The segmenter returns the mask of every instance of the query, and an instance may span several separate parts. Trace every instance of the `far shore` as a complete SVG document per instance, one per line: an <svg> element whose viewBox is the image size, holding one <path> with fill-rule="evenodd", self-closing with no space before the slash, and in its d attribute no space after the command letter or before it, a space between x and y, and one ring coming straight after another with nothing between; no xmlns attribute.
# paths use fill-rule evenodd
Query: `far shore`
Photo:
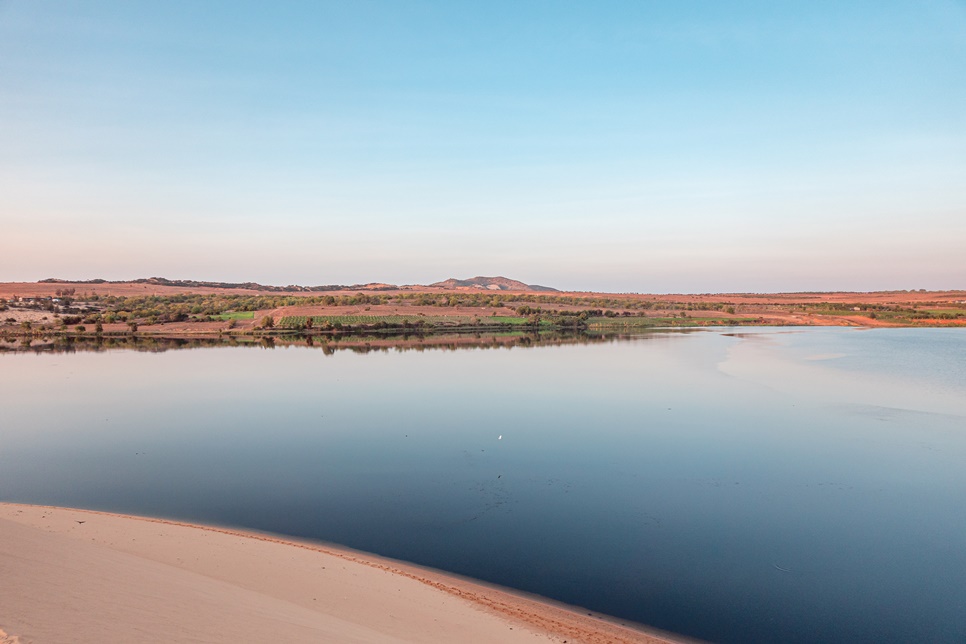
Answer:
<svg viewBox="0 0 966 644"><path fill-rule="evenodd" d="M885 291L881 292L671 294L598 293L497 290L464 287L363 285L357 290L304 291L262 290L141 283L88 283L40 282L36 283L0 283L0 342L25 344L54 338L94 340L139 337L172 338L314 338L323 343L365 333L378 339L394 336L487 335L566 333L631 333L649 329L785 326L914 327L966 327L966 291Z"/></svg>
<svg viewBox="0 0 966 644"><path fill-rule="evenodd" d="M212 642L611 642L669 643L691 641L573 607L432 570L335 546L234 529L79 509L0 503L0 568L5 576L0 588L0 644L60 642L166 642L186 640Z"/></svg>

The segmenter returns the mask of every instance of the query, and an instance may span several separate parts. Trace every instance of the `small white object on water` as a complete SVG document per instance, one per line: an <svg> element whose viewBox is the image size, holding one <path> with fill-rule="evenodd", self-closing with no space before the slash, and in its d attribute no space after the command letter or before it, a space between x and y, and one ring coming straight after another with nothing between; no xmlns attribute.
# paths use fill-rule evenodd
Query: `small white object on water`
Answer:
<svg viewBox="0 0 966 644"><path fill-rule="evenodd" d="M498 438L498 440L502 440L502 435L499 435Z"/></svg>

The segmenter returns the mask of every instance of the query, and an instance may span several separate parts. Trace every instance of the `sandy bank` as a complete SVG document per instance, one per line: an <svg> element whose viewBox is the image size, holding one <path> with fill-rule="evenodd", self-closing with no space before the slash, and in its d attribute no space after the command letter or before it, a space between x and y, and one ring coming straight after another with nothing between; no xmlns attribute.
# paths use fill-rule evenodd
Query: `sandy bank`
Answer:
<svg viewBox="0 0 966 644"><path fill-rule="evenodd" d="M549 604L412 566L336 548L223 529L89 511L0 503L0 643L97 642L548 642L667 642L672 641Z"/></svg>

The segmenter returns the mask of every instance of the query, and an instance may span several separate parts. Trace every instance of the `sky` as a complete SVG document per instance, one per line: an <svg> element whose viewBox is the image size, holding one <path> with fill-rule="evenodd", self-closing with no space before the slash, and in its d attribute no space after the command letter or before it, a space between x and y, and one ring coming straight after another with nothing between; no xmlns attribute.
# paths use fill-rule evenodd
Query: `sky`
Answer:
<svg viewBox="0 0 966 644"><path fill-rule="evenodd" d="M763 2L630 1L302 2L84 2L0 0L0 281L152 277L277 284L427 283L453 277L500 275L563 289L617 292L749 292L966 288L966 0Z"/></svg>

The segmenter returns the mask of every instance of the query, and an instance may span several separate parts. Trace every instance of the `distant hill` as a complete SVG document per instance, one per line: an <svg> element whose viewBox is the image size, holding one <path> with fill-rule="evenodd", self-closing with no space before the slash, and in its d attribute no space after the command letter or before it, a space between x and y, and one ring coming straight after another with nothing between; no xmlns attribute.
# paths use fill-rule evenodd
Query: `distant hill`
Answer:
<svg viewBox="0 0 966 644"><path fill-rule="evenodd" d="M343 285L339 284L311 286L292 285L282 286L266 285L253 282L224 282L185 280L174 280L161 277L153 277L128 280L109 280L101 279L79 280L66 280L55 278L42 279L38 283L84 285L113 284L140 284L170 287L222 289L242 289L263 292L314 292L337 291L386 291L400 289L397 285L382 283ZM528 285L522 282L503 277L488 277L479 276L464 280L448 279L428 286L447 289L471 289L516 291L560 292L556 289L537 285Z"/></svg>
<svg viewBox="0 0 966 644"><path fill-rule="evenodd" d="M429 286L449 289L470 288L493 290L526 291L557 292L558 290L550 287L535 285L529 285L519 281L500 276L494 277L477 276L472 278L462 280L453 278L431 284Z"/></svg>
<svg viewBox="0 0 966 644"><path fill-rule="evenodd" d="M361 290L397 290L397 286L388 284L378 283L346 285L331 285L309 286L292 285L284 286L263 285L253 282L234 283L188 280L172 280L161 277L154 277L129 280L121 280L111 281L102 279L80 280L65 280L54 278L43 279L38 283L77 284L145 284L175 287L192 288L244 289L265 292L303 292Z"/></svg>

